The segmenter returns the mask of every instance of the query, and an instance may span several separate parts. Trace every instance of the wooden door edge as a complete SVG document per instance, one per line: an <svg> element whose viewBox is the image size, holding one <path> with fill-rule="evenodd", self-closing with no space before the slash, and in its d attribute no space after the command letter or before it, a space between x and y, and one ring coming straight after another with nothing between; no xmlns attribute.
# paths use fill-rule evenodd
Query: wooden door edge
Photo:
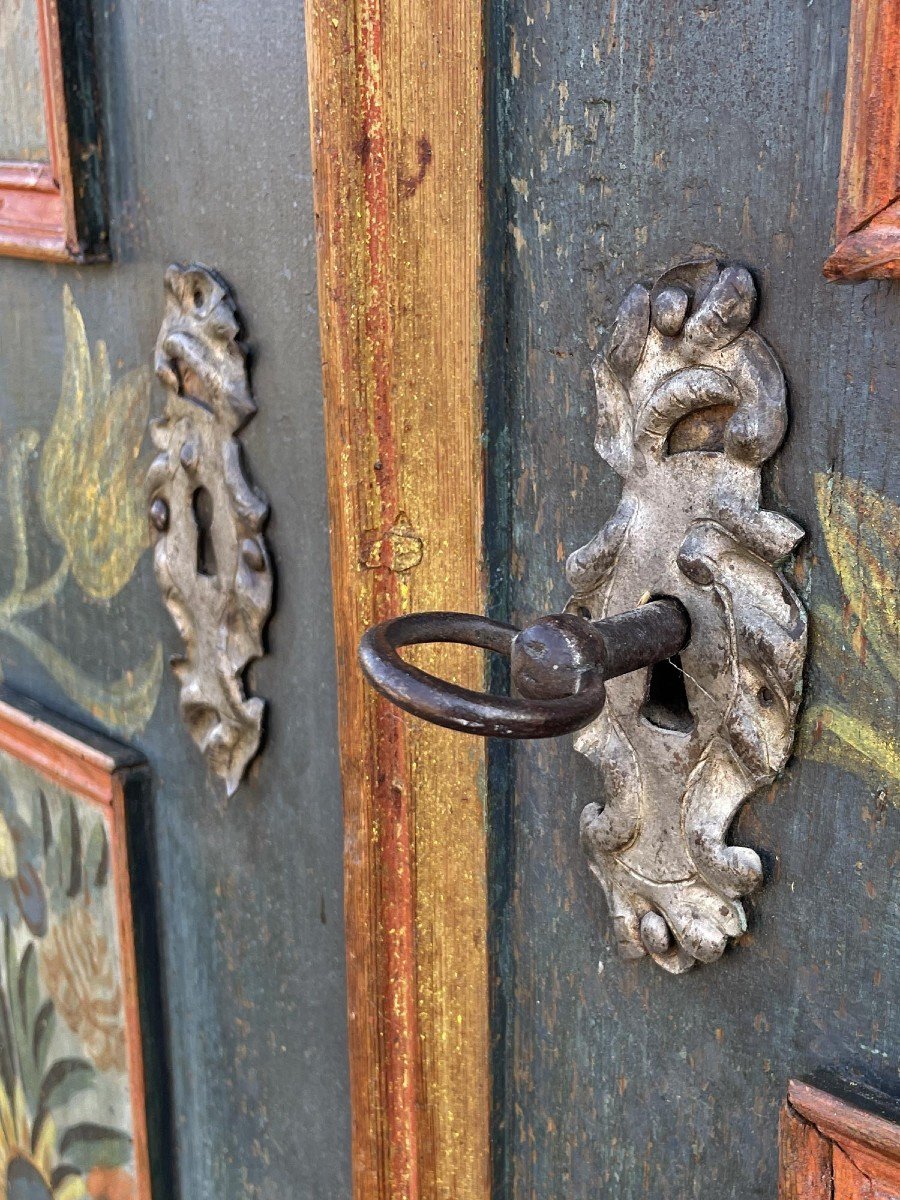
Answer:
<svg viewBox="0 0 900 1200"><path fill-rule="evenodd" d="M339 732L345 818L345 887L354 1192L358 1200L418 1200L425 1197L486 1200L490 1180L485 759L483 743L402 717L365 686L356 663L356 646L365 626L402 611L441 608L478 612L484 610L481 344L483 305L483 31L480 7L456 0L435 5L413 0L392 12L375 0L307 0L307 30L339 708ZM482 666L456 647L421 652L421 665L471 687L482 686Z"/></svg>

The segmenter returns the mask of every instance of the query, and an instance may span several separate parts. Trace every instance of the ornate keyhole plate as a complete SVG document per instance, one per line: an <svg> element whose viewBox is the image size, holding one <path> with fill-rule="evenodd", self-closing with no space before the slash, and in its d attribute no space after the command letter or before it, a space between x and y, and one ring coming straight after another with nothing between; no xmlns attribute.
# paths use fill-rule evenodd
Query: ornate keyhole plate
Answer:
<svg viewBox="0 0 900 1200"><path fill-rule="evenodd" d="M263 654L262 634L272 603L272 571L263 531L268 512L267 501L245 476L237 433L255 413L235 303L225 282L215 273L197 264L170 267L165 275L166 308L157 343L156 372L167 391L163 416L151 424L151 436L159 451L148 473L149 509L156 575L166 605L184 641L184 655L172 661L180 686L180 709L186 725L214 772L223 778L231 795L260 746L264 700L244 695L244 673L249 663Z"/></svg>
<svg viewBox="0 0 900 1200"><path fill-rule="evenodd" d="M804 535L793 520L762 507L760 467L778 448L788 427L783 374L769 346L749 327L757 298L752 277L744 268L704 261L679 265L649 287L636 285L621 304L604 353L595 364L598 410L597 451L624 479L619 508L591 542L570 556L566 572L574 593L568 609L596 619L634 607L643 597L675 597L685 606L691 621L691 640L677 661L609 681L606 707L575 744L603 773L605 803L588 803L581 816L582 843L593 873L606 893L621 951L629 959L648 954L673 974L716 959L747 927L742 899L762 883L762 865L756 851L727 843L729 829L742 804L781 770L790 754L806 649L807 621L799 599L776 568Z"/></svg>

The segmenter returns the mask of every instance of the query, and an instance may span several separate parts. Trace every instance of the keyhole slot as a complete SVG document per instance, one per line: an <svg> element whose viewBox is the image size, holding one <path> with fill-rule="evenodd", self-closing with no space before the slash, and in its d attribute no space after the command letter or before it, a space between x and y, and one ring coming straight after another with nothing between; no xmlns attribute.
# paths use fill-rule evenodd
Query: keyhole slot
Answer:
<svg viewBox="0 0 900 1200"><path fill-rule="evenodd" d="M694 728L694 718L689 706L680 655L675 654L672 658L656 663L649 669L645 697L640 712L641 716L653 726L665 730L687 734Z"/></svg>
<svg viewBox="0 0 900 1200"><path fill-rule="evenodd" d="M212 531L214 510L212 497L206 488L200 486L194 492L192 498L192 510L197 533L196 546L196 568L199 575L210 577L215 577L217 573L217 565Z"/></svg>

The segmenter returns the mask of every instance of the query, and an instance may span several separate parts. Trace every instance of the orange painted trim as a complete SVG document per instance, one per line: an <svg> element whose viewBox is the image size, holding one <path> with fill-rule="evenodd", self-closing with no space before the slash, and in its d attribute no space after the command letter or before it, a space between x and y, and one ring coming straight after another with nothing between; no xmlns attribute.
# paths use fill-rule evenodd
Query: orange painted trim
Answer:
<svg viewBox="0 0 900 1200"><path fill-rule="evenodd" d="M0 699L0 748L65 787L98 803L112 804L114 797L116 764L112 758L91 746Z"/></svg>
<svg viewBox="0 0 900 1200"><path fill-rule="evenodd" d="M0 162L0 255L60 262L83 262L88 260L79 239L76 223L72 173L68 147L67 117L58 13L59 0L36 0L39 48L45 119L50 162Z"/></svg>
<svg viewBox="0 0 900 1200"><path fill-rule="evenodd" d="M153 1200L146 1116L145 1073L140 1021L138 985L126 826L125 785L129 772L142 764L142 759L124 749L116 758L56 724L51 724L5 700L0 700L0 749L67 790L97 806L107 826L110 848L110 873L115 891L131 1109L137 1200Z"/></svg>
<svg viewBox="0 0 900 1200"><path fill-rule="evenodd" d="M805 1083L790 1081L780 1120L780 1155L779 1200L874 1200L896 1194L900 1186L900 1124Z"/></svg>
<svg viewBox="0 0 900 1200"><path fill-rule="evenodd" d="M825 264L824 273L829 280L840 282L855 282L866 279L881 278L900 278L900 199L874 217L860 229L851 233L839 243Z"/></svg>
<svg viewBox="0 0 900 1200"><path fill-rule="evenodd" d="M130 884L130 873L127 842L124 786L121 774L113 775L112 799L107 818L111 849L111 864L116 895L126 1043L132 1118L132 1132L137 1190L137 1200L153 1200L146 1114L146 1083L139 1008L139 990Z"/></svg>
<svg viewBox="0 0 900 1200"><path fill-rule="evenodd" d="M319 271L319 291L345 827L345 885L354 1193L358 1200L487 1200L490 1174L485 763L484 745L406 718L366 687L355 659L364 628L397 612L439 608L484 611L481 352L483 200L483 35L481 9L460 0L385 6L378 0L306 0ZM482 666L456 647L421 651L423 665L475 688L482 685Z"/></svg>
<svg viewBox="0 0 900 1200"><path fill-rule="evenodd" d="M831 282L852 282L869 278L900 278L900 256L896 252L900 239L900 0L852 0L845 96L841 162L835 232L836 248L825 263L824 273Z"/></svg>

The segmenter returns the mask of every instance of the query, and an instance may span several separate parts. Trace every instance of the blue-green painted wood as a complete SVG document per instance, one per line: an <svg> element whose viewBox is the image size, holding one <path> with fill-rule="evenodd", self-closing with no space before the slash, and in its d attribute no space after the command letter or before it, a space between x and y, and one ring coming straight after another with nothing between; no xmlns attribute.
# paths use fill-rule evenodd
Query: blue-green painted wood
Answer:
<svg viewBox="0 0 900 1200"><path fill-rule="evenodd" d="M17 433L29 428L45 439L59 400L63 359L63 287L68 284L85 321L88 341L107 341L114 384L127 370L150 362L163 306L162 273L172 259L198 259L218 268L232 284L249 328L259 413L244 437L250 469L271 500L270 542L278 575L278 595L269 634L270 656L254 670L255 691L271 700L268 745L248 781L229 802L205 774L203 760L178 720L175 683L165 666L158 704L148 724L129 739L146 753L154 771L158 883L179 1174L183 1194L199 1200L265 1200L286 1196L344 1199L349 1194L349 1123L341 889L341 810L336 745L324 462L302 5L276 0L255 10L225 1L102 4L94 12L102 102L114 262L76 269L0 258L0 470L7 472ZM89 600L70 577L57 599L20 618L80 670L107 684L148 657L160 639L167 659L179 642L158 595L147 553L130 583L110 601ZM0 660L7 683L83 721L85 711L7 628L0 630ZM25 517L32 547L31 584L48 577L62 553L43 528L38 496L40 448L28 460ZM0 597L13 583L13 529L5 476L0 511Z"/></svg>
<svg viewBox="0 0 900 1200"><path fill-rule="evenodd" d="M867 622L894 661L886 671L851 635L828 637L825 610L848 611L816 502L816 479L862 481L876 497L861 518L896 586L896 558L884 536L900 492L897 419L898 287L882 282L842 288L824 283L820 268L830 248L836 195L848 13L848 0L674 4L523 0L499 5L493 44L501 134L495 160L495 221L503 221L507 313L496 341L509 347L505 373L496 371L496 461L511 447L512 538L511 613L520 619L560 609L567 599L561 555L584 543L614 510L619 481L593 454L594 402L590 366L606 325L630 284L702 250L750 265L763 293L758 329L776 349L790 385L791 430L766 484L777 508L796 516L810 533L795 570L813 617L807 703L842 708L885 730L896 723L897 642L887 637L886 604L871 603ZM820 762L813 729L777 787L747 805L737 840L763 853L770 881L752 907L750 936L721 962L679 979L616 958L606 908L578 846L578 814L601 790L601 781L565 740L519 744L515 750L512 811L495 871L508 871L508 900L496 882L497 1035L506 1051L496 1117L498 1175L510 1200L614 1196L618 1200L759 1199L775 1196L777 1111L790 1076L829 1076L896 1095L900 1007L896 780L877 768L864 772L837 746Z"/></svg>

